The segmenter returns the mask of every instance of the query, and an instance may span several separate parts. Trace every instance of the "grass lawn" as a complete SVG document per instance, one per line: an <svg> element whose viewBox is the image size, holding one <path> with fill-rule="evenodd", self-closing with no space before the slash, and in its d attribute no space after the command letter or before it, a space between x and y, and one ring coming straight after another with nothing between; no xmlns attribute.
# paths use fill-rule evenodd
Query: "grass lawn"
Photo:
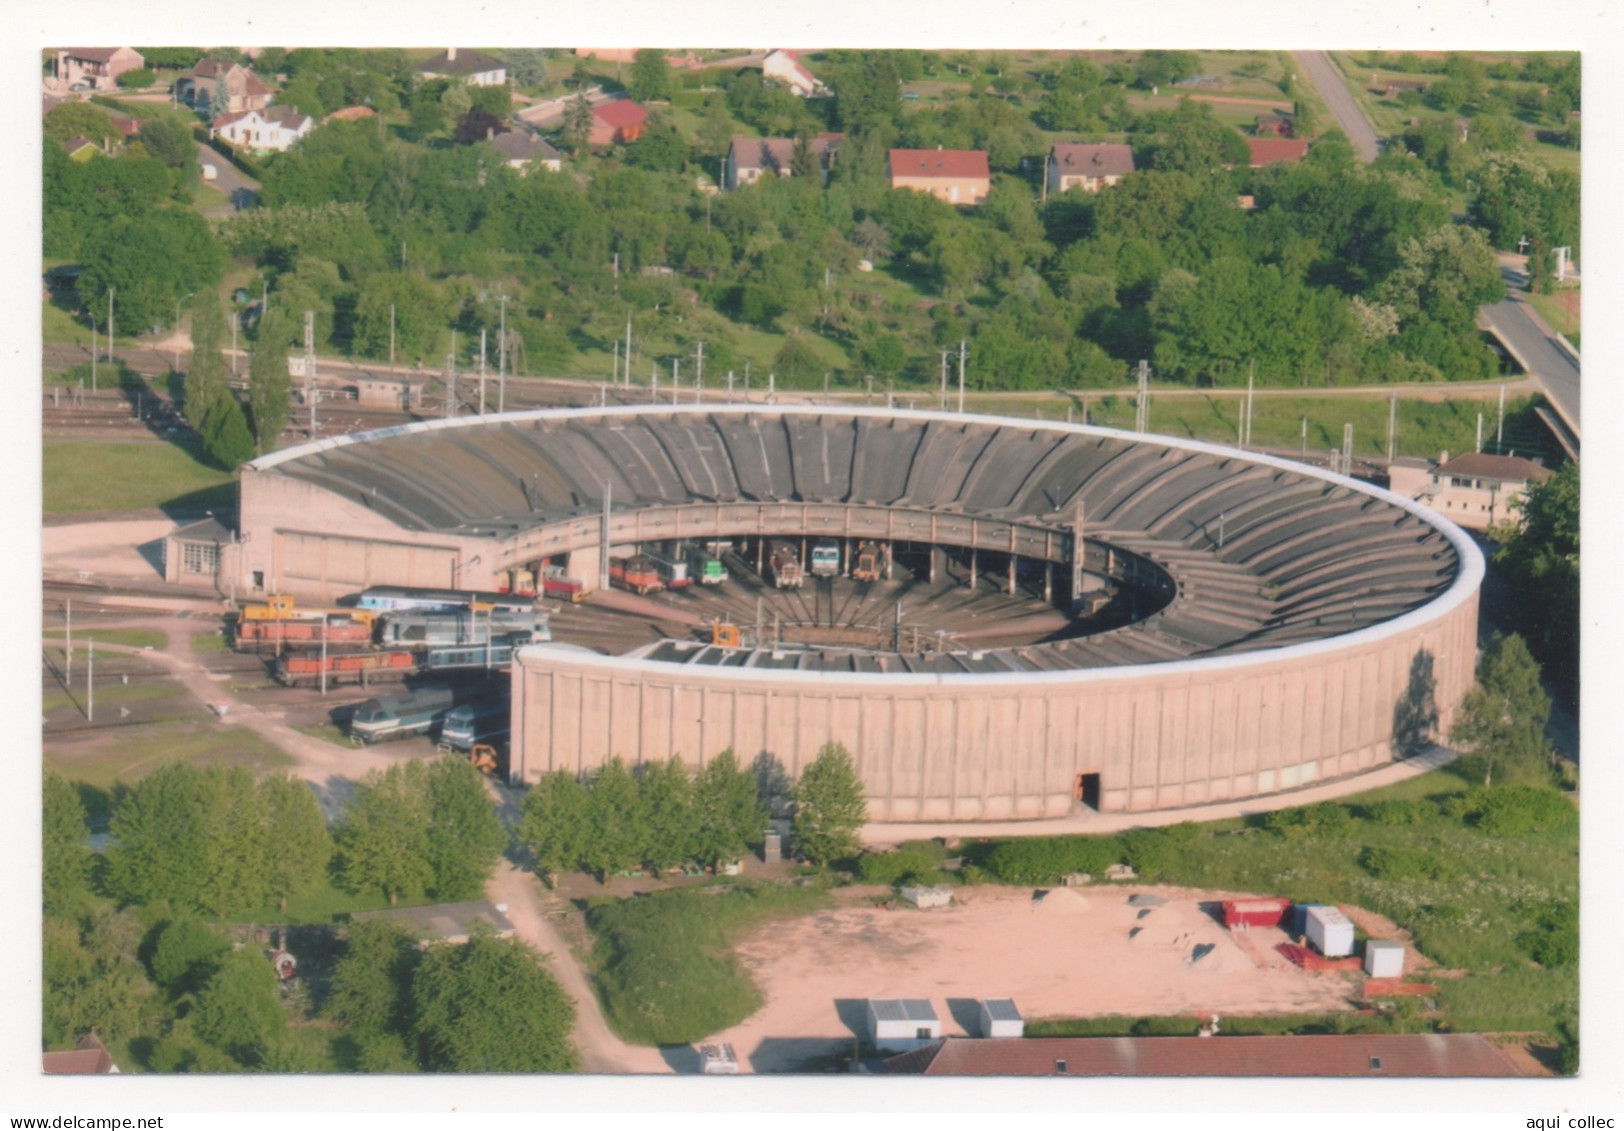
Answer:
<svg viewBox="0 0 1624 1131"><path fill-rule="evenodd" d="M48 743L43 754L45 765L78 785L92 823L105 818L113 791L139 780L164 760L203 764L215 762L246 766L257 773L292 764L291 758L253 730L194 720L175 720L122 728L105 740ZM116 685L119 691L131 691L151 685Z"/></svg>
<svg viewBox="0 0 1624 1131"><path fill-rule="evenodd" d="M740 885L725 894L705 894L705 889L679 889L632 900L604 903L590 908L586 919L597 941L593 959L607 1019L624 1040L640 1044L684 1044L740 1023L763 1004L760 992L728 950L735 939L765 922L818 910L830 902L825 891L780 884Z"/></svg>
<svg viewBox="0 0 1624 1131"><path fill-rule="evenodd" d="M96 706L109 709L141 702L152 702L185 696L184 688L174 683L164 682L123 684L119 683L105 683L98 678L96 692ZM42 710L47 713L76 707L84 698L83 684L75 683L71 698L67 691L54 687L42 695ZM84 651L76 648L76 660L83 673Z"/></svg>
<svg viewBox="0 0 1624 1131"><path fill-rule="evenodd" d="M205 465L191 449L171 443L48 441L43 444L44 513L139 509L176 505L194 509L234 506L236 496L234 474Z"/></svg>
<svg viewBox="0 0 1624 1131"><path fill-rule="evenodd" d="M330 724L313 724L309 725L297 725L292 728L306 735L317 738L330 743L353 749L355 744L342 730Z"/></svg>
<svg viewBox="0 0 1624 1131"><path fill-rule="evenodd" d="M1572 287L1568 290L1550 294L1525 292L1523 296L1548 324L1578 347L1581 334L1581 308L1579 287Z"/></svg>
<svg viewBox="0 0 1624 1131"><path fill-rule="evenodd" d="M230 643L226 636L220 631L213 632L195 633L191 636L191 652L196 653L219 653L229 651Z"/></svg>
<svg viewBox="0 0 1624 1131"><path fill-rule="evenodd" d="M78 637L93 637L97 644L114 644L147 649L162 649L168 645L168 634L156 629L100 628L87 630L81 629Z"/></svg>

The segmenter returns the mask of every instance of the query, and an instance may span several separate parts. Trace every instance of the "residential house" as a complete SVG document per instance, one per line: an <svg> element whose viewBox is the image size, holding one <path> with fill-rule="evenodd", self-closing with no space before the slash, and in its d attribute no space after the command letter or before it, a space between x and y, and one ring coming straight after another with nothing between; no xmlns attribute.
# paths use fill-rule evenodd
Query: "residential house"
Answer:
<svg viewBox="0 0 1624 1131"><path fill-rule="evenodd" d="M1255 118L1254 136L1264 137L1289 138L1293 136L1293 117L1275 108L1268 113L1259 115Z"/></svg>
<svg viewBox="0 0 1624 1131"><path fill-rule="evenodd" d="M203 113L214 110L215 91L223 86L226 92L226 103L222 113L235 114L250 110L263 110L269 104L274 92L262 83L252 70L235 63L229 64L204 58L187 74L176 80L175 99Z"/></svg>
<svg viewBox="0 0 1624 1131"><path fill-rule="evenodd" d="M597 147L633 142L641 135L648 116L646 109L632 99L619 99L598 104L593 107L593 124L587 139L589 145Z"/></svg>
<svg viewBox="0 0 1624 1131"><path fill-rule="evenodd" d="M143 68L146 62L140 52L130 47L109 48L67 48L57 50L55 65L57 79L65 86L100 91L115 90L117 77L126 72Z"/></svg>
<svg viewBox="0 0 1624 1131"><path fill-rule="evenodd" d="M1253 137L1245 139L1250 155L1249 162L1251 168L1259 168L1267 165L1281 163L1295 163L1301 161L1308 151L1309 143L1306 139L1291 139L1271 137Z"/></svg>
<svg viewBox="0 0 1624 1131"><path fill-rule="evenodd" d="M762 66L764 78L776 80L785 84L798 96L805 97L826 93L826 86L810 72L800 60L796 52L788 49L774 49L765 55Z"/></svg>
<svg viewBox="0 0 1624 1131"><path fill-rule="evenodd" d="M77 135L65 141L64 146L70 159L79 162L85 162L104 154L103 145L81 135Z"/></svg>
<svg viewBox="0 0 1624 1131"><path fill-rule="evenodd" d="M504 85L507 81L506 64L477 50L451 47L416 65L414 71L426 79L459 79L470 85L483 86Z"/></svg>
<svg viewBox="0 0 1624 1131"><path fill-rule="evenodd" d="M1096 194L1104 187L1114 185L1135 169L1132 148L1125 144L1099 144L1055 143L1047 160L1045 191L1058 193L1073 188L1079 188Z"/></svg>
<svg viewBox="0 0 1624 1131"><path fill-rule="evenodd" d="M562 155L546 141L528 129L509 129L498 133L488 132L488 140L505 156L508 167L523 173L538 165L557 173L562 169Z"/></svg>
<svg viewBox="0 0 1624 1131"><path fill-rule="evenodd" d="M1009 1039L953 1038L932 1042L884 1061L886 1073L949 1076L1315 1077L1362 1078L1518 1077L1524 1075L1508 1055L1480 1033L1447 1034L1374 1034L1267 1036L1038 1038Z"/></svg>
<svg viewBox="0 0 1624 1131"><path fill-rule="evenodd" d="M1480 531L1519 516L1515 504L1526 494L1529 484L1543 482L1554 473L1537 462L1512 455L1496 455L1479 452L1467 453L1451 459L1446 450L1437 463L1422 459L1400 458L1390 467L1390 485L1392 492L1417 501L1463 528Z"/></svg>
<svg viewBox="0 0 1624 1131"><path fill-rule="evenodd" d="M42 1053L42 1072L47 1075L66 1074L78 1075L101 1074L118 1074L119 1070L113 1060L109 1051L92 1029L78 1044L74 1050Z"/></svg>
<svg viewBox="0 0 1624 1131"><path fill-rule="evenodd" d="M211 121L211 136L220 137L235 146L260 151L284 152L314 127L313 119L289 106L274 106L263 110L247 110L239 113L222 115Z"/></svg>
<svg viewBox="0 0 1624 1131"><path fill-rule="evenodd" d="M782 177L791 175L797 138L760 138L734 137L727 158L724 174L724 187L731 190L742 184L753 183L770 171ZM810 150L827 182L835 151L845 134L824 132L809 140Z"/></svg>
<svg viewBox="0 0 1624 1131"><path fill-rule="evenodd" d="M986 152L975 150L947 150L938 148L933 150L893 149L889 151L888 166L891 189L904 188L928 192L951 204L975 205L982 203L990 192L990 174Z"/></svg>

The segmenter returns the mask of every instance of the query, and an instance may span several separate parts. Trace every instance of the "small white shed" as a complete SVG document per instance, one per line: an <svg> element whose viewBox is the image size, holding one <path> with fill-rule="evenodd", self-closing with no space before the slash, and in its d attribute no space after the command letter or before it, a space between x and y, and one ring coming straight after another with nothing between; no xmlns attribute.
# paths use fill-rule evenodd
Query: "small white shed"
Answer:
<svg viewBox="0 0 1624 1131"><path fill-rule="evenodd" d="M1325 957L1332 958L1350 956L1354 949L1354 925L1338 908L1327 906L1315 906L1308 909L1305 926L1308 939Z"/></svg>
<svg viewBox="0 0 1624 1131"><path fill-rule="evenodd" d="M926 886L920 885L905 885L899 889L901 898L919 908L924 909L950 906L954 900L951 888L945 885Z"/></svg>
<svg viewBox="0 0 1624 1131"><path fill-rule="evenodd" d="M941 1023L930 1001L923 999L868 999L868 1014L872 1043L877 1050L907 1052L942 1038Z"/></svg>
<svg viewBox="0 0 1624 1131"><path fill-rule="evenodd" d="M1380 978L1399 977L1403 976L1405 948L1402 943L1391 940L1368 940L1366 944L1364 967L1367 975Z"/></svg>
<svg viewBox="0 0 1624 1131"><path fill-rule="evenodd" d="M1024 1036L1024 1022L1012 999L984 999L980 1006L981 1036L988 1038L1018 1038Z"/></svg>
<svg viewBox="0 0 1624 1131"><path fill-rule="evenodd" d="M701 1067L702 1074L738 1074L739 1068L734 1048L728 1043L716 1043L700 1045Z"/></svg>

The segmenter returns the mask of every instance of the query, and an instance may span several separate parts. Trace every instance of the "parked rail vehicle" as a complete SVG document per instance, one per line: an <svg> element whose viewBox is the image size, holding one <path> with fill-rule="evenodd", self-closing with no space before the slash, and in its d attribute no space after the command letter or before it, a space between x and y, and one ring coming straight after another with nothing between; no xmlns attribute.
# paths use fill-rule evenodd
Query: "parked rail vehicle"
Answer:
<svg viewBox="0 0 1624 1131"><path fill-rule="evenodd" d="M884 571L886 556L885 551L877 542L865 541L860 543L855 554L851 574L854 579L861 582L871 582L879 579Z"/></svg>
<svg viewBox="0 0 1624 1131"><path fill-rule="evenodd" d="M498 575L498 592L505 595L534 596L536 592L536 577L533 571L526 568L514 568L516 569L501 571Z"/></svg>
<svg viewBox="0 0 1624 1131"><path fill-rule="evenodd" d="M545 566L542 571L541 590L544 597L574 603L578 603L586 599L587 593L585 582L578 578L566 576L561 566Z"/></svg>
<svg viewBox="0 0 1624 1131"><path fill-rule="evenodd" d="M637 554L630 557L611 557L609 571L611 584L643 595L663 589L664 584L652 559L647 554Z"/></svg>
<svg viewBox="0 0 1624 1131"><path fill-rule="evenodd" d="M689 567L690 576L701 584L708 586L720 585L728 579L728 572L721 557L727 550L730 544L722 542L715 542L706 544L688 544L683 548Z"/></svg>
<svg viewBox="0 0 1624 1131"><path fill-rule="evenodd" d="M784 541L774 541L769 544L764 578L777 588L801 588L804 580L798 553L791 543Z"/></svg>
<svg viewBox="0 0 1624 1131"><path fill-rule="evenodd" d="M655 551L649 551L645 554L653 563L657 573L666 588L675 590L690 586L693 582L686 556L679 552L671 554Z"/></svg>
<svg viewBox="0 0 1624 1131"><path fill-rule="evenodd" d="M489 605L499 610L506 609L520 611L533 609L535 605L533 597L520 594L404 587L372 587L363 591L357 599L357 608L379 611L389 611L419 609L450 609L467 608L474 603Z"/></svg>
<svg viewBox="0 0 1624 1131"><path fill-rule="evenodd" d="M417 671L420 665L418 656L408 650L341 653L329 653L324 657L319 649L305 649L284 653L277 658L274 676L278 682L288 686L312 685L320 682L324 672L328 683L356 682L363 683L375 676L403 676Z"/></svg>
<svg viewBox="0 0 1624 1131"><path fill-rule="evenodd" d="M480 693L478 688L456 688L446 685L423 685L415 690L368 699L355 709L349 724L350 736L359 743L366 744L403 738L418 734L426 734L440 724L451 709Z"/></svg>
<svg viewBox="0 0 1624 1131"><path fill-rule="evenodd" d="M547 626L548 614L532 607L522 610L494 608L489 611L465 609L412 609L388 613L380 618L376 640L380 646L417 648L478 644L517 632L529 633L535 640L547 640L551 638Z"/></svg>
<svg viewBox="0 0 1624 1131"><path fill-rule="evenodd" d="M839 576L841 563L841 552L838 542L831 539L820 539L813 543L810 553L809 570L813 577L826 578Z"/></svg>
<svg viewBox="0 0 1624 1131"><path fill-rule="evenodd" d="M477 745L506 744L511 732L511 701L508 695L459 705L448 712L440 729L440 745L467 753Z"/></svg>
<svg viewBox="0 0 1624 1131"><path fill-rule="evenodd" d="M349 611L328 611L311 619L284 620L240 619L236 627L236 645L239 649L270 644L278 645L316 643L324 640L329 647L340 648L364 647L372 643L373 619L370 614L360 617L351 616Z"/></svg>
<svg viewBox="0 0 1624 1131"><path fill-rule="evenodd" d="M538 636L527 632L515 632L495 637L492 641L464 645L429 648L419 653L421 670L428 672L477 669L496 671L510 669L514 652L521 647L550 639L547 635Z"/></svg>

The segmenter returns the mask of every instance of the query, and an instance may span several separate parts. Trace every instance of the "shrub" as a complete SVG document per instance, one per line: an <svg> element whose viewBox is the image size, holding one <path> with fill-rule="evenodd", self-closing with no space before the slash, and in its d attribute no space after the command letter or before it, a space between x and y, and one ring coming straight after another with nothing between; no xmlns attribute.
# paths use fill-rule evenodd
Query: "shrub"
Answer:
<svg viewBox="0 0 1624 1131"><path fill-rule="evenodd" d="M1361 815L1364 819L1378 825L1390 827L1420 825L1436 812L1435 808L1425 801L1413 799L1377 801L1362 808Z"/></svg>
<svg viewBox="0 0 1624 1131"><path fill-rule="evenodd" d="M1076 872L1098 873L1123 859L1123 845L1117 838L1109 836L1035 837L1008 841L998 844L987 856L985 866L988 872L1003 882L1017 884L1042 884L1055 882L1063 875Z"/></svg>
<svg viewBox="0 0 1624 1131"><path fill-rule="evenodd" d="M1518 941L1533 959L1545 967L1569 966L1577 963L1579 951L1578 910L1574 903L1560 903L1545 911L1538 919L1538 929L1525 933Z"/></svg>
<svg viewBox="0 0 1624 1131"><path fill-rule="evenodd" d="M933 841L916 841L906 842L893 852L864 854L858 861L858 878L865 883L892 885L915 879L935 879L935 875L946 856L945 848Z"/></svg>
<svg viewBox="0 0 1624 1131"><path fill-rule="evenodd" d="M1360 856L1360 865L1378 879L1401 881L1429 881L1446 879L1458 873L1458 866L1446 857L1419 849L1382 845L1368 845Z"/></svg>
<svg viewBox="0 0 1624 1131"><path fill-rule="evenodd" d="M1464 813L1466 821L1483 831L1498 836L1519 835L1540 831L1545 832L1570 829L1577 824L1577 811L1567 798L1552 789L1525 786L1494 788L1474 791L1467 795Z"/></svg>
<svg viewBox="0 0 1624 1131"><path fill-rule="evenodd" d="M1126 860L1142 878L1158 879L1177 861L1186 846L1181 844L1163 828L1129 830L1122 838Z"/></svg>

